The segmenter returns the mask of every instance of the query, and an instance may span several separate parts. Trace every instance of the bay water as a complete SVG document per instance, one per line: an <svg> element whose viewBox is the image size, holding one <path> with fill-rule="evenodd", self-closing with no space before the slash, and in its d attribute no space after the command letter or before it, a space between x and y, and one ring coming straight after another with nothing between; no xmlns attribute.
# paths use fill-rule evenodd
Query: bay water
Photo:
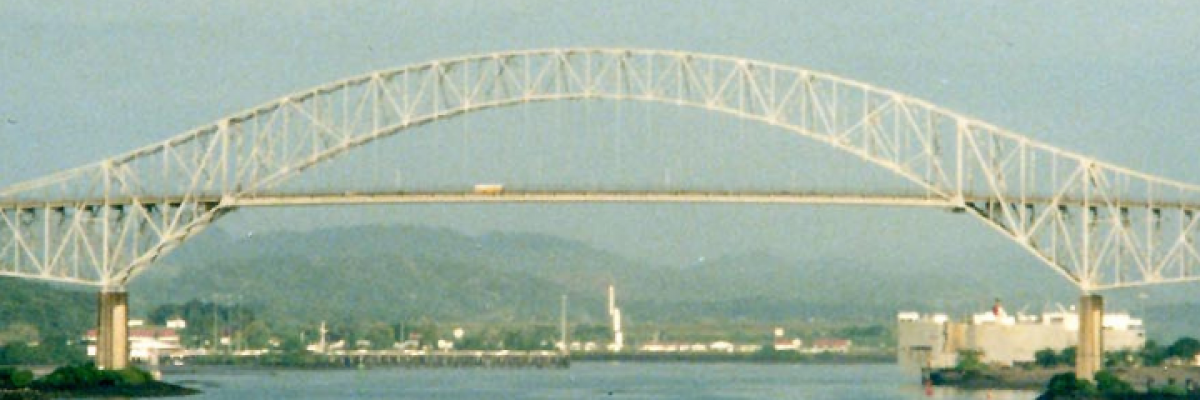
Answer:
<svg viewBox="0 0 1200 400"><path fill-rule="evenodd" d="M930 393L920 385L917 373L893 365L881 364L859 365L823 365L716 363L709 364L576 362L568 369L415 369L393 368L330 370L283 370L200 367L168 372L163 380L202 390L203 394L186 397L194 400L225 399L462 399L817 399L1011 399L1033 399L1038 393L1029 391L970 391L934 387Z"/></svg>

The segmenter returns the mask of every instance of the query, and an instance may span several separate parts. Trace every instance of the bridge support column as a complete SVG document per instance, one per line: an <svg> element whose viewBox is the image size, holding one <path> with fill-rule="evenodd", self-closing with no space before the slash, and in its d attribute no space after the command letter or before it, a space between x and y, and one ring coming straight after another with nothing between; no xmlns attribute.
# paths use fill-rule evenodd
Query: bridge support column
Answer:
<svg viewBox="0 0 1200 400"><path fill-rule="evenodd" d="M1080 297L1079 318L1079 339L1077 347L1075 373L1078 379L1094 380L1094 374L1102 368L1103 364L1103 299L1100 295L1086 294Z"/></svg>
<svg viewBox="0 0 1200 400"><path fill-rule="evenodd" d="M95 363L99 369L108 370L118 370L127 368L129 359L127 291L103 291L99 294L98 315L98 322Z"/></svg>

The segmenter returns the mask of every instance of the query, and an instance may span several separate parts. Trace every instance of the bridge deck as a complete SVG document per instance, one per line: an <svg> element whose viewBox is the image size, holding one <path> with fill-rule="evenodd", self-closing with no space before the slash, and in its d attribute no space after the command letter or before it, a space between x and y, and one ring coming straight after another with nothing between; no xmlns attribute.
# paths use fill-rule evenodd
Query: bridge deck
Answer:
<svg viewBox="0 0 1200 400"><path fill-rule="evenodd" d="M211 206L249 207L446 203L554 203L577 202L604 203L698 203L831 205L937 207L955 208L970 204L984 204L997 199L975 195L964 195L961 202L932 195L904 194L850 194L803 192L673 191L531 191L506 190L495 193L481 193L470 191L405 191L389 192L287 193L232 196L213 195L125 197L107 199L59 200L44 201L28 200L0 201L0 209L45 209L91 207L104 205L115 206L166 204L203 204ZM1200 203L1172 201L1118 200L1113 205L1128 208L1200 209ZM1042 197L1006 198L1005 204L1083 206L1085 202L1079 198L1060 198L1056 204L1051 198ZM1086 203L1096 207L1107 203L1104 199L1094 198Z"/></svg>

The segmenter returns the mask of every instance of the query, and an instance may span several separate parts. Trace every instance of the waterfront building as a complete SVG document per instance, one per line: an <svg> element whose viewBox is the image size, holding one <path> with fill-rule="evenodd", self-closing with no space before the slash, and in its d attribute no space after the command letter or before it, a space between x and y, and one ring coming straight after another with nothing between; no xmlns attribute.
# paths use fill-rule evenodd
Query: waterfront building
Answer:
<svg viewBox="0 0 1200 400"><path fill-rule="evenodd" d="M345 350L347 345L345 339L330 342L324 341L306 345L306 350L313 353L324 354L335 351Z"/></svg>
<svg viewBox="0 0 1200 400"><path fill-rule="evenodd" d="M162 357L170 357L175 358L184 356L184 351L180 343L180 337L175 329L163 327L147 326L140 320L132 320L137 322L131 326L128 332L129 346L129 359L137 361L149 361ZM93 329L86 332L84 339L87 344L87 353L89 357L95 357L96 349L97 331Z"/></svg>
<svg viewBox="0 0 1200 400"><path fill-rule="evenodd" d="M848 353L853 341L848 339L826 338L821 339L815 339L809 352L814 353Z"/></svg>
<svg viewBox="0 0 1200 400"><path fill-rule="evenodd" d="M175 317L166 321L166 327L171 329L182 330L187 328L187 321L180 317Z"/></svg>
<svg viewBox="0 0 1200 400"><path fill-rule="evenodd" d="M978 350L984 362L1003 365L1033 362L1036 351L1049 349L1059 352L1078 343L1079 318L1073 307L1035 315L1019 313L1010 316L998 302L990 311L974 314L962 321L953 321L945 314L922 314L915 312L902 312L897 314L897 359L901 365L917 368L923 367L942 368L955 366L960 350ZM1103 317L1103 342L1108 350L1133 350L1142 348L1145 342L1145 334L1141 319L1134 318L1127 313L1106 313Z"/></svg>
<svg viewBox="0 0 1200 400"><path fill-rule="evenodd" d="M754 353L758 352L762 350L762 345L754 344L736 344L734 352L739 353Z"/></svg>
<svg viewBox="0 0 1200 400"><path fill-rule="evenodd" d="M666 353L689 352L693 344L680 342L669 342L651 341L649 342L643 343L636 349L640 352L649 353Z"/></svg>
<svg viewBox="0 0 1200 400"><path fill-rule="evenodd" d="M709 350L715 352L733 353L736 348L735 344L727 341L717 341L709 344Z"/></svg>
<svg viewBox="0 0 1200 400"><path fill-rule="evenodd" d="M773 331L773 338L772 346L775 351L794 351L798 352L802 350L803 340L796 338L786 338L784 328L780 327L776 327Z"/></svg>
<svg viewBox="0 0 1200 400"><path fill-rule="evenodd" d="M641 353L753 353L761 350L761 346L757 345L740 345L727 341L720 340L709 344L692 342L679 342L651 341L642 343L637 347L637 351ZM787 345L792 346L793 342L789 341ZM799 346L797 338L795 346ZM799 350L798 347L792 350Z"/></svg>
<svg viewBox="0 0 1200 400"><path fill-rule="evenodd" d="M581 351L586 352L594 352L600 350L600 346L597 342L591 341L585 342L575 341L570 343L569 349L573 352L577 352Z"/></svg>
<svg viewBox="0 0 1200 400"><path fill-rule="evenodd" d="M803 341L801 339L776 337L773 343L773 347L775 351L796 351L798 352L802 350Z"/></svg>

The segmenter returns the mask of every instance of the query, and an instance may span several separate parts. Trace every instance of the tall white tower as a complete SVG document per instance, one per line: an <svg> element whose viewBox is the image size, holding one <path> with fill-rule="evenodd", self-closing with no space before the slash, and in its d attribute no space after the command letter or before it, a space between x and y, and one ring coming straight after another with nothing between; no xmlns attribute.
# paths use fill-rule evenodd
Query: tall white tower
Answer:
<svg viewBox="0 0 1200 400"><path fill-rule="evenodd" d="M612 352L620 352L623 348L624 343L621 322L621 313L620 309L616 307L615 296L615 289L613 285L608 286L609 303L608 306L608 311L612 319L613 335L613 342L609 347Z"/></svg>
<svg viewBox="0 0 1200 400"><path fill-rule="evenodd" d="M611 316L613 314L615 307L615 288L612 284L608 288L608 312Z"/></svg>
<svg viewBox="0 0 1200 400"><path fill-rule="evenodd" d="M327 354L328 352L327 334L328 332L325 321L322 321L319 328L319 336L318 350L320 354Z"/></svg>

